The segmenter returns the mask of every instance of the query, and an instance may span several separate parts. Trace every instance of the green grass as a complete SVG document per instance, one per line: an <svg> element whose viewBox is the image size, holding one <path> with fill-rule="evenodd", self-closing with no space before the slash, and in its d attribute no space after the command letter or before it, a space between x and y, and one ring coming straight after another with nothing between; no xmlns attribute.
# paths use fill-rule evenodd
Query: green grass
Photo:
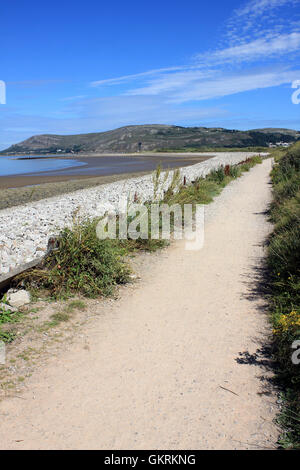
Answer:
<svg viewBox="0 0 300 470"><path fill-rule="evenodd" d="M16 323L20 321L24 315L23 313L18 311L16 312L11 312L5 309L5 307L1 307L3 308L0 308L0 341L2 341L6 343L12 342L15 337L15 333L8 331L5 330L2 325L5 325L11 323ZM1 301L1 303L6 303L6 299L4 295Z"/></svg>
<svg viewBox="0 0 300 470"><path fill-rule="evenodd" d="M270 278L271 298L271 318L274 329L274 344L276 357L278 364L278 380L283 390L284 406L279 419L284 428L284 432L280 442L284 448L300 448L300 365L294 365L291 360L292 351L291 346L294 341L300 339L300 142L284 153L278 153L275 159L277 163L271 173L273 186L273 200L270 211L270 218L274 225L274 230L270 238L267 260Z"/></svg>
<svg viewBox="0 0 300 470"><path fill-rule="evenodd" d="M205 178L198 178L190 185L185 186L181 185L178 190L166 194L164 202L166 202L171 205L177 203L182 205L191 203L196 204L208 204L213 201L214 197L218 195L226 185L227 185L233 180L241 176L243 172L247 171L258 163L262 163L261 157L255 156L237 165L228 165L224 167L221 166L215 170L211 171L209 175Z"/></svg>
<svg viewBox="0 0 300 470"><path fill-rule="evenodd" d="M259 146L237 147L221 147L205 146L196 147L172 148L163 148L155 150L155 152L162 153L184 153L191 152L195 153L199 152L203 153L204 152L210 153L217 152L259 152L257 153L265 152L269 152L273 150L266 146Z"/></svg>
<svg viewBox="0 0 300 470"><path fill-rule="evenodd" d="M71 313L75 310L77 310L84 311L86 308L86 304L81 300L71 300L67 305L64 310Z"/></svg>
<svg viewBox="0 0 300 470"><path fill-rule="evenodd" d="M70 316L68 313L64 312L58 312L56 313L51 315L49 320L45 322L37 328L37 331L42 332L48 331L49 329L57 327L60 323L67 322L70 320Z"/></svg>
<svg viewBox="0 0 300 470"><path fill-rule="evenodd" d="M34 269L23 274L21 278L26 287L31 287L47 289L53 298L67 298L75 293L80 293L88 297L107 296L112 294L115 286L127 282L129 277L130 271L124 259L126 252L117 240L98 240L96 233L97 220L88 221L75 221L72 229L66 228L60 233L59 248L51 253L46 259L42 269Z"/></svg>
<svg viewBox="0 0 300 470"><path fill-rule="evenodd" d="M24 315L20 312L9 312L3 309L0 309L0 325L10 323L17 323L23 316Z"/></svg>
<svg viewBox="0 0 300 470"><path fill-rule="evenodd" d="M67 313L63 312L59 312L54 314L50 317L55 324L58 324L62 322L65 322L69 321L70 317Z"/></svg>
<svg viewBox="0 0 300 470"><path fill-rule="evenodd" d="M6 331L2 331L4 330L0 329L0 341L3 341L5 343L10 343L15 339L16 335L14 332Z"/></svg>

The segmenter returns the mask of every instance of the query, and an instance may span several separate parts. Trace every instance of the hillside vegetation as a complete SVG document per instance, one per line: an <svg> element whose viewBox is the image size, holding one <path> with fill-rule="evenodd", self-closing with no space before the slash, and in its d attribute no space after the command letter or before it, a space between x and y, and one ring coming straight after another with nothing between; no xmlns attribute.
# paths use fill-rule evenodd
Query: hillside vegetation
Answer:
<svg viewBox="0 0 300 470"><path fill-rule="evenodd" d="M13 145L0 153L7 154L31 153L36 154L55 153L59 152L68 153L93 152L103 153L122 152L120 153L143 151L189 149L210 149L218 147L227 148L237 147L242 148L260 146L264 147L271 143L283 141L289 143L300 139L300 132L287 129L259 129L246 131L230 130L221 128L187 127L164 125L141 125L137 126L128 126L105 132L74 135L42 135L34 136L20 143Z"/></svg>
<svg viewBox="0 0 300 470"><path fill-rule="evenodd" d="M291 447L300 449L300 364L292 361L293 351L296 359L300 359L300 355L293 346L298 341L298 351L300 347L300 201L300 142L287 151L283 156L277 156L277 163L272 171L273 193L273 201L270 213L272 222L276 225L271 237L268 252L268 263L271 280L271 306L272 320L274 327L274 335L275 353L279 368L278 378L283 391L283 408L280 420L284 426L285 432L281 442L284 447Z"/></svg>

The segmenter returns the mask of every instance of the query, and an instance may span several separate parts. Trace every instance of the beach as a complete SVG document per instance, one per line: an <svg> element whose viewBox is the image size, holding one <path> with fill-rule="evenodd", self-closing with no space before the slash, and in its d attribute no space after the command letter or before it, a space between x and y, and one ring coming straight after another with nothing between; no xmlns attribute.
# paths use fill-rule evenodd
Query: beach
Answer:
<svg viewBox="0 0 300 470"><path fill-rule="evenodd" d="M114 155L103 155L63 156L63 159L70 159L78 161L84 165L71 167L63 169L32 173L3 176L0 176L0 210L11 207L63 194L96 186L115 182L121 180L145 175L152 171L160 164L164 168L174 169L175 168L189 166L204 161L214 155L192 154L151 154L133 155L116 154ZM29 157L22 156L17 156L13 158L27 159ZM48 159L61 159L62 157L54 157L52 156ZM34 161L35 157L30 157Z"/></svg>

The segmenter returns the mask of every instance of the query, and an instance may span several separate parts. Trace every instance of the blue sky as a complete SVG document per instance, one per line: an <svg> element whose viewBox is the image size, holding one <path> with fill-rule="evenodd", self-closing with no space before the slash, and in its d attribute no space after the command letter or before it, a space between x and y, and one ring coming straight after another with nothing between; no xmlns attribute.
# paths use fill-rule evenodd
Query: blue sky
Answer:
<svg viewBox="0 0 300 470"><path fill-rule="evenodd" d="M15 0L1 5L0 54L0 79L6 82L6 104L0 104L0 148L5 148L34 134L54 133L66 134L102 131L129 124L162 123L189 126L213 126L242 129L265 127L283 127L300 129L300 106L292 103L292 82L300 79L300 0L186 1L169 0L148 2L134 1L118 1L104 2L87 0L80 2L62 0L45 2Z"/></svg>

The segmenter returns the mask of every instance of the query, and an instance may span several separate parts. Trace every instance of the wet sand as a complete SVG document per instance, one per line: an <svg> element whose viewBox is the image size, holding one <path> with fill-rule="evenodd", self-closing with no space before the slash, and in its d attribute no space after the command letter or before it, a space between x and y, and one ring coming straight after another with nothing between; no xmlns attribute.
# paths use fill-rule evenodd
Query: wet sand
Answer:
<svg viewBox="0 0 300 470"><path fill-rule="evenodd" d="M52 159L61 158L75 160L85 164L82 166L76 166L62 169L5 176L0 176L0 189L14 188L53 182L59 182L85 178L91 178L97 176L106 176L132 174L152 171L160 164L165 168L176 168L178 167L192 165L212 157L211 156L195 155L183 155L165 154L121 155L118 154L114 155L109 155L71 156L47 157ZM31 158L22 156L15 158L26 159Z"/></svg>
<svg viewBox="0 0 300 470"><path fill-rule="evenodd" d="M164 168L177 168L192 165L206 160L213 156L196 155L150 154L148 155L129 156L121 155L98 155L78 157L73 155L68 157L62 156L49 158L68 158L77 160L86 163L85 166L69 168L62 170L11 176L4 176L0 177L0 210L6 208L35 201L54 196L120 180L144 175L154 170L159 163ZM118 165L121 158L130 163L130 164ZM106 163L109 157L110 166ZM136 160L132 163L133 158ZM103 168L107 164L107 168Z"/></svg>

